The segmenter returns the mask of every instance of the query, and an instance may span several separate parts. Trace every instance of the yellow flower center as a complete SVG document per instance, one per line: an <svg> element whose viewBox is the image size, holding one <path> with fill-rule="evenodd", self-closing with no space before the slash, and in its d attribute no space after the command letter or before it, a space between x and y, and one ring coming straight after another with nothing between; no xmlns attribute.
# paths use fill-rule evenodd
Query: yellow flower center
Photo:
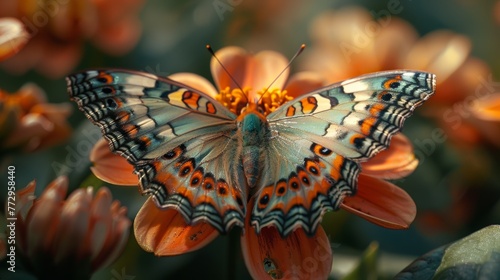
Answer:
<svg viewBox="0 0 500 280"><path fill-rule="evenodd" d="M260 91L259 90L258 94L260 98L259 103L258 103L263 109L265 115L267 115L272 112L274 111L283 104L293 99L294 98L288 95L286 90L273 89L270 91L265 92L265 89L264 89Z"/></svg>
<svg viewBox="0 0 500 280"><path fill-rule="evenodd" d="M245 107L247 103L248 98L247 98L250 88L246 87L242 90L238 88L231 90L229 86L224 89L222 89L216 97L216 100L231 111L237 115L240 115L241 109Z"/></svg>
<svg viewBox="0 0 500 280"><path fill-rule="evenodd" d="M247 87L243 88L243 92L240 88L231 89L227 86L224 90L223 88L216 97L216 100L231 111L237 115L240 114L242 109L245 108L249 100L248 96L252 88ZM271 90L262 89L256 93L259 99L258 106L264 111L264 115L268 115L279 107L283 104L293 99L294 98L288 95L286 90L273 89Z"/></svg>

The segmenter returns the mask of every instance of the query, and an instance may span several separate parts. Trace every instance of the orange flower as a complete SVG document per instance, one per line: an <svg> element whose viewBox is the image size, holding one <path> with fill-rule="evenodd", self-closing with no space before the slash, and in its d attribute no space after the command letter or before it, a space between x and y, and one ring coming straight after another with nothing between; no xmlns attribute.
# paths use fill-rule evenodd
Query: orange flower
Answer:
<svg viewBox="0 0 500 280"><path fill-rule="evenodd" d="M332 263L332 252L325 232L320 226L313 237L307 236L302 229L295 230L284 239L275 227L264 228L258 235L251 225L247 214L244 233L240 239L245 261L252 277L259 279L270 276L274 279L292 277L319 279L328 277ZM382 180L399 178L411 172L418 165L407 137L396 135L392 146L374 158L372 163L368 162L363 164L365 171L359 178L358 195L346 199L341 207L373 222L391 228L407 228L415 216L415 205L408 194L394 185ZM287 60L280 54L270 51L263 51L251 56L239 47L227 47L217 52L217 56L242 89L238 88L218 62L212 59L211 70L218 90L205 79L194 74L181 73L170 76L170 78L211 95L238 115L248 99L256 102L287 64ZM158 255L175 255L199 249L218 236L218 232L206 222L188 225L177 211L159 209L150 197L136 216L134 226L136 238L141 247ZM313 73L307 72L298 73L287 80L289 70L287 69L273 84L259 104L269 113L285 102L324 85L323 80ZM122 185L137 185L137 177L130 176L134 168L124 159L110 152L106 141L100 140L94 148L90 159L95 165L92 170L100 178L105 181ZM252 209L254 198L247 204L247 209Z"/></svg>
<svg viewBox="0 0 500 280"><path fill-rule="evenodd" d="M25 45L29 38L29 35L20 21L14 18L0 18L0 61L1 61L15 54Z"/></svg>
<svg viewBox="0 0 500 280"><path fill-rule="evenodd" d="M493 10L493 14L495 22L498 25L500 25L500 1L497 1L494 5Z"/></svg>
<svg viewBox="0 0 500 280"><path fill-rule="evenodd" d="M438 77L435 96L427 104L422 112L434 118L440 125L448 137L460 143L477 143L481 138L481 133L474 126L469 118L470 112L469 99L475 99L487 93L491 85L485 85L490 72L486 64L476 58L470 57L471 43L467 37L445 30L434 31L421 38L410 24L394 16L387 16L375 21L368 11L361 8L347 8L336 11L328 11L319 16L311 26L312 50L305 54L303 58L302 69L318 71L331 83L350 77L376 71L396 69L414 69L434 73Z"/></svg>
<svg viewBox="0 0 500 280"><path fill-rule="evenodd" d="M121 55L132 49L138 41L141 31L140 23L137 14L142 4L142 0L113 1L91 0L77 0L73 1L61 0L35 1L21 1L0 2L0 16L16 17L21 20L28 30L32 38L23 50L16 56L4 62L3 66L12 72L21 73L33 68L47 76L55 78L65 75L73 69L79 61L82 54L83 40L88 40L107 53L114 55Z"/></svg>
<svg viewBox="0 0 500 280"><path fill-rule="evenodd" d="M69 104L65 103L61 104L51 104L46 102L45 92L37 86L33 84L27 84L14 94L9 94L0 89L0 144L2 150L13 149L19 149L25 152L31 152L55 145L65 140L71 134L71 129L66 120L71 112L71 108Z"/></svg>
<svg viewBox="0 0 500 280"><path fill-rule="evenodd" d="M131 221L125 216L126 208L121 206L118 201L112 201L111 193L104 187L99 189L94 198L92 186L86 189L77 189L65 200L69 180L65 177L59 177L46 188L37 200L34 196L36 182L32 182L25 188L17 192L16 209L16 245L21 254L28 262L29 270L40 278L61 279L89 278L93 272L112 263L118 256L123 249L128 239L128 229Z"/></svg>
<svg viewBox="0 0 500 280"><path fill-rule="evenodd" d="M483 97L478 99L473 103L471 111L476 125L483 135L493 144L499 148L500 146L500 93L495 93Z"/></svg>

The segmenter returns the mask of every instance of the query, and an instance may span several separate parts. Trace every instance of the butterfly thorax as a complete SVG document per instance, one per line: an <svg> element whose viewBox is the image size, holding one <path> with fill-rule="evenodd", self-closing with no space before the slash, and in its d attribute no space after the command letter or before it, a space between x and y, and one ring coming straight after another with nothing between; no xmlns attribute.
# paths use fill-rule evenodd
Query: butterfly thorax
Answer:
<svg viewBox="0 0 500 280"><path fill-rule="evenodd" d="M257 108L254 104L250 104L238 118L238 127L241 133L242 145L242 159L243 167L248 186L252 189L256 184L261 170L260 162L261 154L266 143L269 133L269 129L266 117Z"/></svg>

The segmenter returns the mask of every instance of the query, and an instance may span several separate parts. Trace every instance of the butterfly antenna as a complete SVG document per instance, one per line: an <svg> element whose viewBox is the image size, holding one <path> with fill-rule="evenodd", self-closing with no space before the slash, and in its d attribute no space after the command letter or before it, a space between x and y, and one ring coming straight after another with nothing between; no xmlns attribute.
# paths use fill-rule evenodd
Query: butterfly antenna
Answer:
<svg viewBox="0 0 500 280"><path fill-rule="evenodd" d="M248 98L247 97L244 93L243 89L239 84L234 78L231 74L222 63L215 54L215 53L209 43L208 45L207 43L206 48L217 61L224 70L228 75L230 78L241 91L246 100L246 102L248 102Z"/></svg>
<svg viewBox="0 0 500 280"><path fill-rule="evenodd" d="M301 44L301 45L297 51L286 66L277 76L270 84L265 90L264 92L259 99L257 103L259 103L262 98L268 91L271 87L285 71L289 68L292 63L302 52L305 48L306 46L305 44Z"/></svg>

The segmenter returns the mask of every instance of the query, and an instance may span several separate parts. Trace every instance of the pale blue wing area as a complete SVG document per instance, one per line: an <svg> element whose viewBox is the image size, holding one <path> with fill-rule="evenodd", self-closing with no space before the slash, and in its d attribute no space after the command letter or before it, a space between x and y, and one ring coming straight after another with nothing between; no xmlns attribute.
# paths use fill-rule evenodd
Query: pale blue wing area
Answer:
<svg viewBox="0 0 500 280"><path fill-rule="evenodd" d="M329 86L286 103L268 116L270 128L278 133L284 130L300 133L308 132L308 137L320 136L327 140L326 146L344 156L359 160L365 160L388 146L391 137L400 130L406 118L410 116L415 108L420 105L434 93L435 83L435 76L426 72L404 71L389 71L366 75ZM338 146L342 147L351 146L345 150L346 154L336 150Z"/></svg>

